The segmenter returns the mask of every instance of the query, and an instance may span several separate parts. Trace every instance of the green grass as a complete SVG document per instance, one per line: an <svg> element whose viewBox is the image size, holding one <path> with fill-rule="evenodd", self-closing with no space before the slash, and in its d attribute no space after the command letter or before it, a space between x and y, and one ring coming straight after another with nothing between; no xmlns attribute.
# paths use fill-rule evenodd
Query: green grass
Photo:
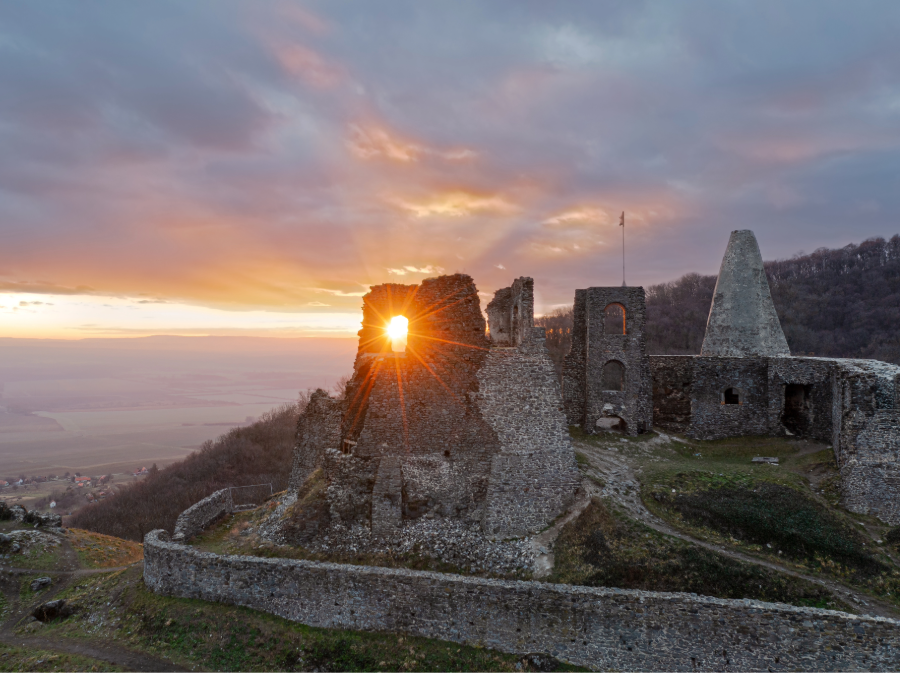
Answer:
<svg viewBox="0 0 900 673"><path fill-rule="evenodd" d="M839 476L830 448L799 456L797 445L782 438L745 437L678 447L666 459L644 464L641 496L648 509L690 535L772 560L806 573L823 573L900 604L900 570L856 524L857 517L837 507ZM756 465L749 462L756 455L781 457L780 466ZM808 476L814 471L820 479L816 493L810 488Z"/></svg>
<svg viewBox="0 0 900 673"><path fill-rule="evenodd" d="M30 647L19 647L0 644L0 671L121 671L125 669L102 661L79 655L65 654L56 653Z"/></svg>
<svg viewBox="0 0 900 673"><path fill-rule="evenodd" d="M565 527L555 545L555 566L550 581L591 586L618 587L654 591L677 591L733 599L748 598L804 606L844 609L848 607L819 585L756 565L732 559L726 556L662 534L611 509L608 504L596 497L579 518Z"/></svg>
<svg viewBox="0 0 900 673"><path fill-rule="evenodd" d="M250 609L194 600L157 596L144 587L137 567L113 573L84 577L60 594L77 609L72 617L44 626L43 635L111 638L129 648L168 658L185 666L198 666L208 670L243 670L418 671L502 671L525 670L518 656L436 640L399 635L312 628ZM559 670L585 670L563 664Z"/></svg>

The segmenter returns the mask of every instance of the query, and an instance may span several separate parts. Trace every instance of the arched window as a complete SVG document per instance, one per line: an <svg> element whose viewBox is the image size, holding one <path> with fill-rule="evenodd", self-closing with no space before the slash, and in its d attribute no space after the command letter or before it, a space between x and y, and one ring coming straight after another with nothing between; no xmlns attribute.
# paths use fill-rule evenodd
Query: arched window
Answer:
<svg viewBox="0 0 900 673"><path fill-rule="evenodd" d="M606 363L603 368L602 373L602 389L605 391L623 391L625 380L625 367L621 362L613 360Z"/></svg>
<svg viewBox="0 0 900 673"><path fill-rule="evenodd" d="M723 394L723 404L741 404L740 393L738 389L733 387L725 390Z"/></svg>
<svg viewBox="0 0 900 673"><path fill-rule="evenodd" d="M625 319L626 313L623 305L616 303L612 303L605 308L604 315L604 333L608 335L614 334L619 335L626 334Z"/></svg>

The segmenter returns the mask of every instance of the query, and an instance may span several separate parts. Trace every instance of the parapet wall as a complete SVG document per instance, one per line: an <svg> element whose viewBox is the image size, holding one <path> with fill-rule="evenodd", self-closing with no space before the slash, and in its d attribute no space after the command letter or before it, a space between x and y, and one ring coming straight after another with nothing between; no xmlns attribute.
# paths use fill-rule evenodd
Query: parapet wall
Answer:
<svg viewBox="0 0 900 673"><path fill-rule="evenodd" d="M174 532L175 539L187 541L204 530L209 524L221 517L232 512L234 508L231 489L227 488L213 493L181 513L176 521Z"/></svg>
<svg viewBox="0 0 900 673"><path fill-rule="evenodd" d="M529 582L493 580L430 572L241 556L221 556L167 541L165 531L154 530L144 538L144 579L155 593L241 605L316 627L396 632L492 648L513 653L546 652L567 661L595 669L698 671L703 670L895 670L900 656L900 621L747 600L725 600L680 593L662 593Z"/></svg>

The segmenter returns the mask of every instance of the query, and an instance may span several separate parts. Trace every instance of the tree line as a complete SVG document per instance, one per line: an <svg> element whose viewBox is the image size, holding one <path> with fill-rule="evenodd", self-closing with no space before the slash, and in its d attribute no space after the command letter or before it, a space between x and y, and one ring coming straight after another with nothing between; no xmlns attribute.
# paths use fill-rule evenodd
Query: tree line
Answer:
<svg viewBox="0 0 900 673"><path fill-rule="evenodd" d="M798 254L789 259L765 262L765 268L776 310L792 354L850 358L871 358L900 365L900 234L889 239L875 238L838 249L821 248L810 254ZM646 287L646 317L645 332L647 353L655 355L700 354L717 276L689 273L674 281ZM535 324L548 329L547 346L559 372L571 345L572 308L563 308L535 319Z"/></svg>

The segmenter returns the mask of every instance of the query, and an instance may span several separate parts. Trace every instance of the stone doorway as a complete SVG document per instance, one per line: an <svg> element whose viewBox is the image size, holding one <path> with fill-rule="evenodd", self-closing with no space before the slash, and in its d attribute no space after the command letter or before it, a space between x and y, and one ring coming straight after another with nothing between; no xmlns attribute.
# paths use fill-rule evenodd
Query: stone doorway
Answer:
<svg viewBox="0 0 900 673"><path fill-rule="evenodd" d="M812 422L811 386L803 384L786 384L785 389L784 410L782 416L782 423L788 432L793 435L802 436L806 435Z"/></svg>

